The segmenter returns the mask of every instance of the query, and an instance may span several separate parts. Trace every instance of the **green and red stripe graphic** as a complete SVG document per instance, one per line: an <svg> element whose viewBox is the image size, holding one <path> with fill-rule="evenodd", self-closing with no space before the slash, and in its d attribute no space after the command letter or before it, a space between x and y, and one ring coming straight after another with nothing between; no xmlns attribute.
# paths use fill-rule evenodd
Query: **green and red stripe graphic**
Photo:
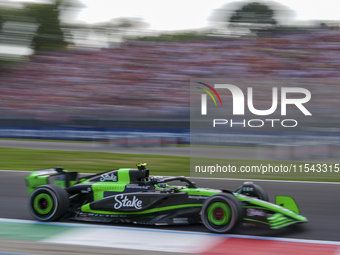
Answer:
<svg viewBox="0 0 340 255"><path fill-rule="evenodd" d="M197 82L197 83L205 86L210 89L210 90L214 92L214 93L217 97L218 98L221 105L222 107L222 102L220 97L216 90L211 86L207 84L201 82ZM216 100L215 99L213 95L206 89L199 87L197 87L197 88L202 90L206 92L213 100L216 106L217 106Z"/></svg>
<svg viewBox="0 0 340 255"><path fill-rule="evenodd" d="M161 254L163 252L172 252L190 254L213 255L227 254L236 255L263 255L267 254L294 255L306 254L311 255L340 255L340 242L332 241L324 241L300 239L274 238L255 236L250 236L223 234L213 234L202 232L191 232L185 231L167 230L155 227L151 228L131 227L104 225L69 223L53 222L55 223L45 223L27 220L5 219L0 217L0 239L7 240L24 240L37 241L36 246L41 248L43 243L52 243L62 245L77 245L77 247L87 246L102 247L108 247L114 249L130 249L146 251L155 251ZM2 254L0 244L0 255Z"/></svg>

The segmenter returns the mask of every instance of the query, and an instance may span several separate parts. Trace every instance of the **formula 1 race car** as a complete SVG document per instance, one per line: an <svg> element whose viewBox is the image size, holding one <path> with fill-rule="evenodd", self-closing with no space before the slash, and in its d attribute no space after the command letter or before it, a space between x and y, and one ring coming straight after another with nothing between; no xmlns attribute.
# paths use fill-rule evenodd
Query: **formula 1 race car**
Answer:
<svg viewBox="0 0 340 255"><path fill-rule="evenodd" d="M28 201L28 208L33 217L40 221L56 221L63 217L74 220L116 223L120 222L140 224L159 225L172 225L202 223L211 231L219 233L227 233L240 223L250 226L277 229L296 223L307 222L306 218L301 215L295 202L291 197L281 196L276 196L276 204L268 202L268 195L261 187L251 182L246 182L235 191L197 188L195 183L184 177L174 177L166 178L149 176L149 171L145 164L137 164L137 169L122 168L101 173L82 177L76 172L69 172L60 167L35 171L25 178L27 187L30 194ZM173 186L168 183L177 181L184 182L185 186Z"/></svg>

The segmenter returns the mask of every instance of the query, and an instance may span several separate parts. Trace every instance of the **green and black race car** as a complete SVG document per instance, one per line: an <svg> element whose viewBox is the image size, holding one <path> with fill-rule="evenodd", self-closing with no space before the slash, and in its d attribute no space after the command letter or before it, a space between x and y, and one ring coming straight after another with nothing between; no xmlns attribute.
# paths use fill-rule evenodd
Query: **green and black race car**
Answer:
<svg viewBox="0 0 340 255"><path fill-rule="evenodd" d="M28 201L28 208L33 217L40 221L56 221L63 217L75 220L116 223L123 222L128 223L158 225L173 225L203 223L209 230L219 233L227 233L240 223L250 226L277 229L296 223L307 222L306 218L301 215L295 202L291 197L281 196L276 196L276 204L268 202L268 195L261 187L250 182L246 182L235 191L198 188L195 184L185 177L173 177L169 178L157 177L150 177L146 164L137 164L137 169L122 168L101 173L82 177L76 172L69 172L60 167L56 168L33 171L26 179L27 188L30 194ZM174 186L169 184L176 181L184 182L185 186Z"/></svg>

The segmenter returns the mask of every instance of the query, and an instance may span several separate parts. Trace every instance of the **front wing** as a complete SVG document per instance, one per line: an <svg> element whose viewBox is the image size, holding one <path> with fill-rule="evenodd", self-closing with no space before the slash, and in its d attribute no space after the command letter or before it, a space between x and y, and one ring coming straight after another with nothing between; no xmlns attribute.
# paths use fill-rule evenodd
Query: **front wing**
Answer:
<svg viewBox="0 0 340 255"><path fill-rule="evenodd" d="M288 197L284 197L280 196L277 200L277 204L269 203L269 202L252 197L245 196L240 194L235 194L239 201L241 202L244 213L243 217L243 221L245 225L257 227L273 229L277 229L298 223L307 222L307 218L299 214L299 210L295 202L292 198Z"/></svg>

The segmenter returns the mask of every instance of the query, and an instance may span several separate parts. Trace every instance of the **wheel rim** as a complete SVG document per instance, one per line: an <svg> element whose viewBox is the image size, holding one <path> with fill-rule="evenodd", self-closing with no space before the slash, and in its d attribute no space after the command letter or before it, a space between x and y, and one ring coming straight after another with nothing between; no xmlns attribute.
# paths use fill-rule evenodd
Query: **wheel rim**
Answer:
<svg viewBox="0 0 340 255"><path fill-rule="evenodd" d="M232 214L231 208L226 204L221 202L215 202L210 205L207 210L207 214L209 222L217 226L223 226L229 223L230 223L231 218Z"/></svg>
<svg viewBox="0 0 340 255"><path fill-rule="evenodd" d="M45 193L39 193L34 199L33 204L34 210L38 213L42 215L45 215L51 212L53 208L53 200L51 196L49 194Z"/></svg>

